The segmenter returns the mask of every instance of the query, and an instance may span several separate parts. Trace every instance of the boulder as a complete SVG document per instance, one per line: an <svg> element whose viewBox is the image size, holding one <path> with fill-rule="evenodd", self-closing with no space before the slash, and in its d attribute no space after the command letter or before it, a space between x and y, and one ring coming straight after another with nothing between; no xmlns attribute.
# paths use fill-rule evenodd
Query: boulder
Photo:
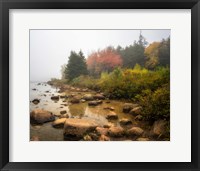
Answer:
<svg viewBox="0 0 200 171"><path fill-rule="evenodd" d="M99 138L99 141L110 141L110 138L105 135L101 135Z"/></svg>
<svg viewBox="0 0 200 171"><path fill-rule="evenodd" d="M130 136L139 136L143 134L144 130L142 128L138 127L133 127L127 131L127 134Z"/></svg>
<svg viewBox="0 0 200 171"><path fill-rule="evenodd" d="M94 99L103 100L106 98L101 94L97 94L93 96Z"/></svg>
<svg viewBox="0 0 200 171"><path fill-rule="evenodd" d="M96 106L103 103L102 102L101 100L96 100L98 101L92 101L88 102L88 105L91 106Z"/></svg>
<svg viewBox="0 0 200 171"><path fill-rule="evenodd" d="M66 114L68 112L66 110L62 110L61 112L60 110L60 114Z"/></svg>
<svg viewBox="0 0 200 171"><path fill-rule="evenodd" d="M33 101L32 99L32 104L33 102L36 106L40 101L39 99L34 99Z"/></svg>
<svg viewBox="0 0 200 171"><path fill-rule="evenodd" d="M31 90L35 91L38 89L34 88Z"/></svg>
<svg viewBox="0 0 200 171"><path fill-rule="evenodd" d="M79 101L83 103L87 101L83 99L81 99L81 100Z"/></svg>
<svg viewBox="0 0 200 171"><path fill-rule="evenodd" d="M107 114L106 119L114 120L112 119L118 119L118 116L115 112L111 111Z"/></svg>
<svg viewBox="0 0 200 171"><path fill-rule="evenodd" d="M54 100L59 100L59 96L52 96L51 99Z"/></svg>
<svg viewBox="0 0 200 171"><path fill-rule="evenodd" d="M54 121L55 119L55 117L51 112L40 109L37 109L33 110L30 114L30 119L31 123L40 124L47 122Z"/></svg>
<svg viewBox="0 0 200 171"><path fill-rule="evenodd" d="M132 121L126 118L123 118L118 122L122 125L128 125L132 124Z"/></svg>
<svg viewBox="0 0 200 171"><path fill-rule="evenodd" d="M133 108L129 113L133 115L134 116L140 115L142 111L142 107L138 106L138 107Z"/></svg>
<svg viewBox="0 0 200 171"><path fill-rule="evenodd" d="M84 100L89 101L94 100L94 99L92 95L93 94L85 94L83 97Z"/></svg>
<svg viewBox="0 0 200 171"><path fill-rule="evenodd" d="M96 130L97 134L100 135L107 135L108 131L108 128L97 127Z"/></svg>
<svg viewBox="0 0 200 171"><path fill-rule="evenodd" d="M63 128L64 126L64 124L66 120L66 118L62 118L55 120L52 124L53 127L58 128Z"/></svg>
<svg viewBox="0 0 200 171"><path fill-rule="evenodd" d="M123 111L124 113L128 113L134 108L140 106L138 104L126 103L123 105Z"/></svg>
<svg viewBox="0 0 200 171"><path fill-rule="evenodd" d="M119 127L110 127L108 131L108 135L114 137L120 137L124 136L124 132L125 133L123 128Z"/></svg>
<svg viewBox="0 0 200 171"><path fill-rule="evenodd" d="M78 140L82 139L84 135L88 134L90 132L94 131L95 129L98 125L95 121L87 119L79 119L73 118L69 118L67 119L66 120L64 126L64 138L67 139Z"/></svg>
<svg viewBox="0 0 200 171"><path fill-rule="evenodd" d="M158 136L165 135L167 132L166 125L167 127L167 121L163 120L157 120L159 121L155 121L153 125L152 131L154 136Z"/></svg>

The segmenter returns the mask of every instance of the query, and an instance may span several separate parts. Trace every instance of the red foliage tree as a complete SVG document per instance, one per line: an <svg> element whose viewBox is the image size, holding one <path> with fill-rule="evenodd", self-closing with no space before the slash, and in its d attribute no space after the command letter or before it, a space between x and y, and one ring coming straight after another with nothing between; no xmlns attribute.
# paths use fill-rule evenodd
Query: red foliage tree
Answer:
<svg viewBox="0 0 200 171"><path fill-rule="evenodd" d="M87 60L87 65L88 69L92 75L98 75L102 72L104 71L108 72L112 71L115 68L119 66L122 66L122 61L121 57L113 48L109 47L104 49L96 52L94 52L90 55L89 56Z"/></svg>

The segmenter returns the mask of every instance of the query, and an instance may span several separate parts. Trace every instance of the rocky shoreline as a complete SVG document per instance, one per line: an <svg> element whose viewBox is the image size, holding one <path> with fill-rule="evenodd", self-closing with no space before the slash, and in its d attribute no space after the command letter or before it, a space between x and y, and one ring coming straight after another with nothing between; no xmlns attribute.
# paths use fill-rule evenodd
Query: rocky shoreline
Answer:
<svg viewBox="0 0 200 171"><path fill-rule="evenodd" d="M163 141L169 140L168 136L166 135L167 123L165 120L158 120L151 124L147 122L142 120L142 107L138 104L127 102L123 102L122 106L120 106L121 113L123 113L123 117L119 116L119 114L115 107L112 103L112 100L105 96L105 94L101 92L96 92L92 90L85 88L78 88L67 85L59 85L59 87L51 83L50 82L51 86L56 86L58 92L56 95L51 93L51 91L46 91L41 95L45 97L48 95L49 100L51 100L55 103L59 103L60 105L59 113L55 114L55 113L49 110L45 110L38 107L42 100L40 97L32 99L30 101L34 106L30 113L30 120L32 125L37 125L41 126L46 123L51 123L53 129L63 129L63 140L72 141L130 141ZM104 123L100 122L96 119L89 117L74 116L70 113L66 109L74 105L80 106L84 104L88 108L94 110L96 109L104 111L102 117L107 121ZM40 137L36 135L31 137L31 141L39 141ZM45 86L47 83L37 83L38 86ZM37 91L37 85L36 87L31 90L33 91Z"/></svg>

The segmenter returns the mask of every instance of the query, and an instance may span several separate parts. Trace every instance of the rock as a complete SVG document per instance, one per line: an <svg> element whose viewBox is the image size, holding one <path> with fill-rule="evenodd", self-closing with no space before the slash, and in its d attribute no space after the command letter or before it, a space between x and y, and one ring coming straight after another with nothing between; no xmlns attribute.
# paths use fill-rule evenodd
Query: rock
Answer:
<svg viewBox="0 0 200 171"><path fill-rule="evenodd" d="M103 103L101 102L103 101L99 100L97 101L92 101L88 102L88 105L91 106L96 106Z"/></svg>
<svg viewBox="0 0 200 171"><path fill-rule="evenodd" d="M46 93L50 93L50 91L45 91Z"/></svg>
<svg viewBox="0 0 200 171"><path fill-rule="evenodd" d="M79 100L83 103L87 101L83 99Z"/></svg>
<svg viewBox="0 0 200 171"><path fill-rule="evenodd" d="M108 128L97 127L96 130L97 134L100 135L107 135L108 131Z"/></svg>
<svg viewBox="0 0 200 171"><path fill-rule="evenodd" d="M159 121L155 121L153 125L152 131L154 136L158 136L165 135L167 132L166 125L167 127L167 121L163 120L157 120Z"/></svg>
<svg viewBox="0 0 200 171"><path fill-rule="evenodd" d="M138 107L133 108L129 113L133 115L134 116L140 115L142 110L142 107L138 106Z"/></svg>
<svg viewBox="0 0 200 171"><path fill-rule="evenodd" d="M80 101L78 98L74 98L69 101L74 104L76 103L79 103Z"/></svg>
<svg viewBox="0 0 200 171"><path fill-rule="evenodd" d="M102 135L99 137L99 141L110 141L110 138L104 135Z"/></svg>
<svg viewBox="0 0 200 171"><path fill-rule="evenodd" d="M47 122L54 121L55 119L55 117L51 112L40 109L37 109L33 110L30 114L30 119L31 123L40 124Z"/></svg>
<svg viewBox="0 0 200 171"><path fill-rule="evenodd" d="M60 95L60 98L68 98L68 96L66 95Z"/></svg>
<svg viewBox="0 0 200 171"><path fill-rule="evenodd" d="M114 127L114 124L109 122L110 123L108 123L102 127L107 128Z"/></svg>
<svg viewBox="0 0 200 171"><path fill-rule="evenodd" d="M124 136L124 132L125 133L123 128L119 127L110 127L108 131L108 135L112 136L113 137L120 137Z"/></svg>
<svg viewBox="0 0 200 171"><path fill-rule="evenodd" d="M134 108L138 106L138 104L126 103L123 105L123 111L124 113L128 113Z"/></svg>
<svg viewBox="0 0 200 171"><path fill-rule="evenodd" d="M64 103L68 101L64 100L62 102Z"/></svg>
<svg viewBox="0 0 200 171"><path fill-rule="evenodd" d="M135 118L136 121L141 121L143 119L142 115L137 115Z"/></svg>
<svg viewBox="0 0 200 171"><path fill-rule="evenodd" d="M64 137L65 139L69 139L80 140L85 135L89 133L90 132L94 131L95 129L98 125L95 121L87 119L83 119L69 118L70 119L66 119L64 126Z"/></svg>
<svg viewBox="0 0 200 171"><path fill-rule="evenodd" d="M114 119L118 119L118 115L114 112L111 111L107 114L106 119L112 119L110 120Z"/></svg>
<svg viewBox="0 0 200 171"><path fill-rule="evenodd" d="M92 139L90 135L85 135L83 138L84 141L92 141Z"/></svg>
<svg viewBox="0 0 200 171"><path fill-rule="evenodd" d="M60 115L60 118L69 118L69 115L67 114L62 114L64 115Z"/></svg>
<svg viewBox="0 0 200 171"><path fill-rule="evenodd" d="M54 100L59 100L59 96L52 96L51 99Z"/></svg>
<svg viewBox="0 0 200 171"><path fill-rule="evenodd" d="M66 120L66 118L62 118L55 120L52 124L53 127L58 128L63 128L64 126L64 124Z"/></svg>
<svg viewBox="0 0 200 171"><path fill-rule="evenodd" d="M38 89L34 88L31 90L35 91Z"/></svg>
<svg viewBox="0 0 200 171"><path fill-rule="evenodd" d="M142 128L138 127L133 127L127 131L127 134L130 136L139 136L143 134L144 130Z"/></svg>
<svg viewBox="0 0 200 171"><path fill-rule="evenodd" d="M39 99L35 99L31 102L34 103L36 105L41 101Z"/></svg>
<svg viewBox="0 0 200 171"><path fill-rule="evenodd" d="M39 137L37 136L33 136L30 141L39 141Z"/></svg>
<svg viewBox="0 0 200 171"><path fill-rule="evenodd" d="M66 110L62 110L61 112L60 110L60 114L66 114L68 112Z"/></svg>
<svg viewBox="0 0 200 171"><path fill-rule="evenodd" d="M149 138L144 138L140 137L142 138L137 138L136 141L149 141Z"/></svg>
<svg viewBox="0 0 200 171"><path fill-rule="evenodd" d="M89 101L94 100L94 99L92 95L93 94L85 94L83 97L84 100Z"/></svg>
<svg viewBox="0 0 200 171"><path fill-rule="evenodd" d="M60 105L66 106L69 104L62 104Z"/></svg>
<svg viewBox="0 0 200 171"><path fill-rule="evenodd" d="M110 101L106 101L105 103L110 103Z"/></svg>
<svg viewBox="0 0 200 171"><path fill-rule="evenodd" d="M114 109L114 107L104 107L104 109L113 111Z"/></svg>
<svg viewBox="0 0 200 171"><path fill-rule="evenodd" d="M118 122L122 125L128 125L132 124L132 121L126 118L123 118Z"/></svg>
<svg viewBox="0 0 200 171"><path fill-rule="evenodd" d="M104 100L106 98L104 96L100 94L97 94L92 97L96 100L98 99L99 100Z"/></svg>
<svg viewBox="0 0 200 171"><path fill-rule="evenodd" d="M99 140L99 136L95 133L91 132L88 134L92 139L92 140L97 141Z"/></svg>

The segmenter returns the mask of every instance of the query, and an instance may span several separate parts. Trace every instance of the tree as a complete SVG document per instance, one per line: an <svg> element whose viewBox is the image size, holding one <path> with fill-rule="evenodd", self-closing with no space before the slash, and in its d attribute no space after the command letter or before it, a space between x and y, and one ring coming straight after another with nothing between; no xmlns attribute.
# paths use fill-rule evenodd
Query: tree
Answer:
<svg viewBox="0 0 200 171"><path fill-rule="evenodd" d="M145 47L147 44L147 42L144 37L143 37L141 33L140 32L139 40L134 42L134 44L124 48L124 49L118 47L117 49L119 52L123 60L123 67L128 68L132 68L137 64L141 64L139 65L144 66L145 62L145 57L144 53Z"/></svg>
<svg viewBox="0 0 200 171"><path fill-rule="evenodd" d="M104 49L96 52L94 52L88 57L87 62L88 69L91 75L95 76L99 76L101 73L102 72L110 72L115 68L122 65L122 60L120 56L117 52L113 47L108 47Z"/></svg>
<svg viewBox="0 0 200 171"><path fill-rule="evenodd" d="M87 67L84 55L83 54L81 51L77 54L76 52L72 51L71 52L71 53L69 57L68 63L65 71L66 77L67 79L71 80L81 75L87 75L88 71L87 73Z"/></svg>

